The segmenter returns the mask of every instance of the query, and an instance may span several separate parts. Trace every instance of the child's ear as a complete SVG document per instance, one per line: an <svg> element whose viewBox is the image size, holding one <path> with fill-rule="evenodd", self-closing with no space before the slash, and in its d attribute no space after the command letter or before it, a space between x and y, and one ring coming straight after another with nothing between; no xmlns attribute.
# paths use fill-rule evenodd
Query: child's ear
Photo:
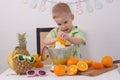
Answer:
<svg viewBox="0 0 120 80"><path fill-rule="evenodd" d="M74 19L74 15L72 13L71 17L73 21Z"/></svg>

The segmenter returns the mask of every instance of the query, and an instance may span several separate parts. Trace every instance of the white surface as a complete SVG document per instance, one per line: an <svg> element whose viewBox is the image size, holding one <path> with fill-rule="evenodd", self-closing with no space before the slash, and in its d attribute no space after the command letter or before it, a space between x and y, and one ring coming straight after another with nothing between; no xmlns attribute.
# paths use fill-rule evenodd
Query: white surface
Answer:
<svg viewBox="0 0 120 80"><path fill-rule="evenodd" d="M37 9L33 9L23 3L23 0L0 0L0 73L4 71L4 70L8 68L7 60L8 56L14 49L17 44L18 46L17 39L17 33L20 32L20 33L25 32L27 33L27 48L31 54L36 53L37 49L36 48L36 27L52 27L56 25L54 21L49 13L42 13ZM94 2L92 6L94 9L95 10L91 13L86 12L86 9L84 9L84 13L81 15L77 15L75 11L75 19L73 23L75 25L76 25L84 31L85 33L87 43L86 47L83 47L83 52L82 50L83 56L84 57L89 57L96 61L102 60L101 59L101 57L105 55L110 55L115 59L120 59L120 36L119 38L120 32L120 0L113 0L113 3L106 3L106 1L105 0L101 0L102 3L103 1L103 8L99 10L94 8ZM91 3L95 0L89 0L92 1ZM71 1L69 0L64 0L67 1Z"/></svg>
<svg viewBox="0 0 120 80"><path fill-rule="evenodd" d="M0 80L120 80L120 74L118 73L118 69L113 70L102 74L94 77L82 76L82 75L68 76L67 75L59 77L54 74L55 73L50 72L50 66L46 65L48 66L46 66L43 68L41 68L41 70L45 70L47 74L48 75L44 76L40 77L41 76L33 77L27 77L27 75L23 75L19 76L21 75L16 75L15 72L10 69L8 69L0 75Z"/></svg>

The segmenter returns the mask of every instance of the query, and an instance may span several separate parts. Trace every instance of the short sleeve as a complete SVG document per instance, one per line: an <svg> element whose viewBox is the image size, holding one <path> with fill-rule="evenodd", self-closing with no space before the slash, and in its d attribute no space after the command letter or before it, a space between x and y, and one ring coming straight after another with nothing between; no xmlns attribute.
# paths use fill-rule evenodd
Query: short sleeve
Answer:
<svg viewBox="0 0 120 80"><path fill-rule="evenodd" d="M56 38L57 36L57 28L55 28L51 30L46 37L49 38Z"/></svg>
<svg viewBox="0 0 120 80"><path fill-rule="evenodd" d="M85 45L86 45L86 43L83 31L77 28L75 28L70 32L70 36L73 37L81 38L83 40L82 44Z"/></svg>

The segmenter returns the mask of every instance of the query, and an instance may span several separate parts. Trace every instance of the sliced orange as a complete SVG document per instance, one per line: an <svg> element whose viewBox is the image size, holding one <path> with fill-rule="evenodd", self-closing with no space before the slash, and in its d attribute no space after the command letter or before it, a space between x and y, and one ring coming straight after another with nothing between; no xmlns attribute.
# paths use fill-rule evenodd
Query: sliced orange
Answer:
<svg viewBox="0 0 120 80"><path fill-rule="evenodd" d="M66 45L66 41L59 37L58 37L56 41L60 42L61 44Z"/></svg>
<svg viewBox="0 0 120 80"><path fill-rule="evenodd" d="M66 75L65 74L66 70L65 66L64 66L60 64L59 64L54 67L54 71L55 75L60 76Z"/></svg>
<svg viewBox="0 0 120 80"><path fill-rule="evenodd" d="M93 62L92 65L93 68L96 69L101 69L103 67L102 63L98 62Z"/></svg>
<svg viewBox="0 0 120 80"><path fill-rule="evenodd" d="M90 59L86 59L82 60L85 61L88 65L88 67L92 66L92 62L94 62Z"/></svg>
<svg viewBox="0 0 120 80"><path fill-rule="evenodd" d="M78 69L77 71L77 65L72 65L68 67L67 70L67 74L70 76L77 74Z"/></svg>
<svg viewBox="0 0 120 80"><path fill-rule="evenodd" d="M77 67L79 71L87 71L88 69L88 64L87 63L83 61L79 61L77 64Z"/></svg>
<svg viewBox="0 0 120 80"><path fill-rule="evenodd" d="M78 61L76 58L69 58L67 62L67 66L76 65Z"/></svg>

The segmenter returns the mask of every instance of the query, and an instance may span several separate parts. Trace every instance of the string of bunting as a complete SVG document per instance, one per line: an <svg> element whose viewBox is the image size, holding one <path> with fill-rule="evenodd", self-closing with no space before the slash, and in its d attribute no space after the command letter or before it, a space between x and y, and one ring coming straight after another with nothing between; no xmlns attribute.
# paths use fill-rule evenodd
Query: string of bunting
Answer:
<svg viewBox="0 0 120 80"><path fill-rule="evenodd" d="M86 9L86 11L90 13L91 12L93 12L93 8L92 4L94 4L96 10L97 9L102 9L103 7L102 0L23 0L24 5L25 4L28 4L29 7L35 9L33 8L37 8L42 12L43 12L49 8L51 11L51 9L56 3L61 2L67 3L71 8L73 12L74 10L77 14L81 15L82 14L84 10L82 9ZM114 1L112 0L103 0L108 3L112 3ZM47 9L48 4L49 6Z"/></svg>

